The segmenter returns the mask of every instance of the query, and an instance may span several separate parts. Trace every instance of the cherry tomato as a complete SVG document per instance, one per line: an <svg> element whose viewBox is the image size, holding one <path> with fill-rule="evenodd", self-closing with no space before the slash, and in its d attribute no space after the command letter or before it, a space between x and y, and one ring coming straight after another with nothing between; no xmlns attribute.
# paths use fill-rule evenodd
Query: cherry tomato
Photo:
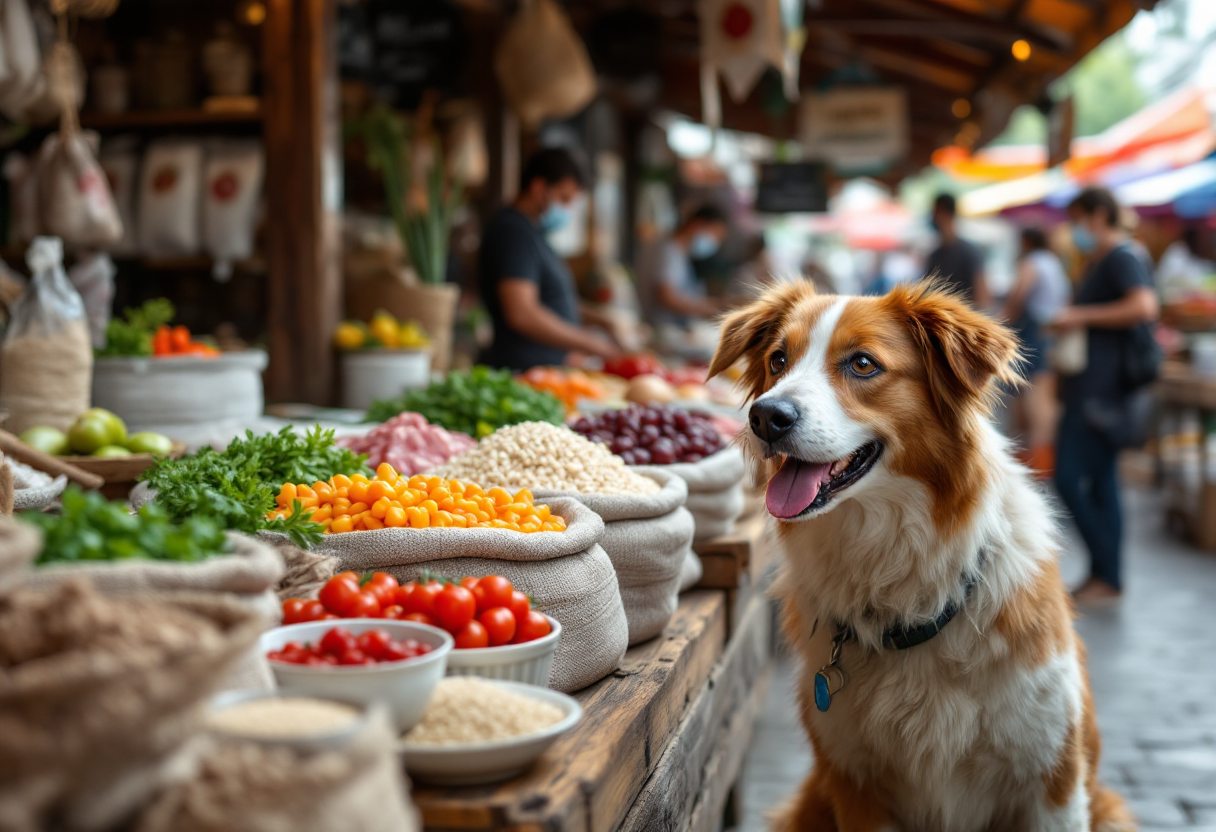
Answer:
<svg viewBox="0 0 1216 832"><path fill-rule="evenodd" d="M348 577L354 573L342 573L330 579L322 588L319 594L319 599L329 612L344 616L351 617L347 611L348 607L361 591L356 577Z"/></svg>
<svg viewBox="0 0 1216 832"><path fill-rule="evenodd" d="M489 647L489 638L485 627L478 620L471 620L462 630L454 635L456 649L472 649Z"/></svg>
<svg viewBox="0 0 1216 832"><path fill-rule="evenodd" d="M466 576L459 581L461 587L472 590L478 582L479 578L472 576Z"/></svg>
<svg viewBox="0 0 1216 832"><path fill-rule="evenodd" d="M381 606L376 596L372 592L359 591L353 599L348 602L343 614L346 618L372 618L380 616Z"/></svg>
<svg viewBox="0 0 1216 832"><path fill-rule="evenodd" d="M488 610L480 615L478 620L486 629L490 646L497 646L509 643L515 634L516 626L515 620L509 608L501 605Z"/></svg>
<svg viewBox="0 0 1216 832"><path fill-rule="evenodd" d="M171 329L170 335L171 343L174 352L184 352L190 347L191 338L189 330L184 326L176 326Z"/></svg>
<svg viewBox="0 0 1216 832"><path fill-rule="evenodd" d="M407 600L416 589L418 585L415 581L410 581L399 585L394 594L394 603L404 607Z"/></svg>
<svg viewBox="0 0 1216 832"><path fill-rule="evenodd" d="M343 627L334 627L324 634L320 640L318 646L322 651L340 656L351 649L355 649L357 645L356 637Z"/></svg>
<svg viewBox="0 0 1216 832"><path fill-rule="evenodd" d="M501 576L487 576L479 579L478 586L483 593L478 599L478 612L481 613L499 607L510 607L513 588L509 580Z"/></svg>
<svg viewBox="0 0 1216 832"><path fill-rule="evenodd" d="M299 623L304 620L300 616L301 610L307 602L303 599L297 599L293 598L283 602L282 607L282 620L283 624L290 624Z"/></svg>
<svg viewBox="0 0 1216 832"><path fill-rule="evenodd" d="M509 608L515 618L517 623L517 627L522 624L531 608L531 602L527 595L515 589L512 593Z"/></svg>
<svg viewBox="0 0 1216 832"><path fill-rule="evenodd" d="M340 620L342 617L336 614L328 612L326 612L318 618L313 620Z"/></svg>
<svg viewBox="0 0 1216 832"><path fill-rule="evenodd" d="M172 353L172 341L170 327L163 325L157 329L153 339L153 354L157 356L168 355Z"/></svg>
<svg viewBox="0 0 1216 832"><path fill-rule="evenodd" d="M400 642L394 641L390 641L378 656L381 661L399 661L414 657L419 654L413 650L405 648Z"/></svg>
<svg viewBox="0 0 1216 832"><path fill-rule="evenodd" d="M549 635L552 629L551 624L545 616L537 611L533 610L528 612L523 621L518 623L516 632L511 643L516 644L532 641Z"/></svg>
<svg viewBox="0 0 1216 832"><path fill-rule="evenodd" d="M404 608L395 603L381 610L381 616L386 619L395 620L403 618L405 614Z"/></svg>
<svg viewBox="0 0 1216 832"><path fill-rule="evenodd" d="M434 583L415 584L414 589L404 597L399 596L397 600L407 613L421 613L433 618L435 599L442 590L442 585Z"/></svg>
<svg viewBox="0 0 1216 832"><path fill-rule="evenodd" d="M376 571L369 580L362 585L363 591L373 593L382 607L392 606L395 602L395 594L399 585L397 580L390 574Z"/></svg>
<svg viewBox="0 0 1216 832"><path fill-rule="evenodd" d="M414 613L407 613L402 620L406 620L429 625L436 626L436 623L432 617L424 613L412 612Z"/></svg>
<svg viewBox="0 0 1216 832"><path fill-rule="evenodd" d="M386 647L393 640L387 631L380 629L373 629L361 633L356 640L358 648L367 655L377 659L382 659Z"/></svg>
<svg viewBox="0 0 1216 832"><path fill-rule="evenodd" d="M340 665L362 665L367 663L369 658L364 652L357 647L353 647L338 655L338 661Z"/></svg>
<svg viewBox="0 0 1216 832"><path fill-rule="evenodd" d="M460 632L476 615L476 601L472 592L463 586L452 584L443 587L434 600L434 617L440 626L452 633Z"/></svg>

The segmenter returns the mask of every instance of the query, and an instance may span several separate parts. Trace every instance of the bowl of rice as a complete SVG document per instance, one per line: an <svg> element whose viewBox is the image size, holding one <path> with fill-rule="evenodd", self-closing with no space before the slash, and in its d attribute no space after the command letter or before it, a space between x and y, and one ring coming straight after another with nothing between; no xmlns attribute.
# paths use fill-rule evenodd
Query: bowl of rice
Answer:
<svg viewBox="0 0 1216 832"><path fill-rule="evenodd" d="M280 745L308 751L338 750L349 744L368 721L370 708L367 704L285 693L234 689L213 696L204 724L209 732L220 737L269 745Z"/></svg>
<svg viewBox="0 0 1216 832"><path fill-rule="evenodd" d="M403 736L400 746L406 770L416 779L439 785L469 785L491 783L509 779L523 773L562 735L579 721L583 712L577 700L565 694L535 685L454 675L440 682L421 721Z"/></svg>

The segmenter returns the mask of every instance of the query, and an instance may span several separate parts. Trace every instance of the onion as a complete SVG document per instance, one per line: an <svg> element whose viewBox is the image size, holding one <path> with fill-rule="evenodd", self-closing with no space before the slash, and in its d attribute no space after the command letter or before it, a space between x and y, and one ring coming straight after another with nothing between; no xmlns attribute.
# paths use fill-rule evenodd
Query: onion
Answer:
<svg viewBox="0 0 1216 832"><path fill-rule="evenodd" d="M708 391L703 384L692 383L680 384L675 390L680 401L710 401L710 396Z"/></svg>
<svg viewBox="0 0 1216 832"><path fill-rule="evenodd" d="M630 402L637 403L657 403L664 404L674 402L677 396L677 391L673 386L660 376L652 374L643 374L632 379L626 392L625 399Z"/></svg>

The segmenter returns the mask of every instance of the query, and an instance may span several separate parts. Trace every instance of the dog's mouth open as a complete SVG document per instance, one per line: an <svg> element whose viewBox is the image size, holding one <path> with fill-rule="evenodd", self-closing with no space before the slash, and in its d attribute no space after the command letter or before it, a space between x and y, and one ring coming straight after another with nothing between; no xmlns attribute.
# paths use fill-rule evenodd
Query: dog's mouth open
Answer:
<svg viewBox="0 0 1216 832"><path fill-rule="evenodd" d="M881 456L883 444L875 439L842 459L821 463L810 462L788 457L768 484L766 492L766 508L775 518L789 520L823 509L841 492L857 482L869 472Z"/></svg>

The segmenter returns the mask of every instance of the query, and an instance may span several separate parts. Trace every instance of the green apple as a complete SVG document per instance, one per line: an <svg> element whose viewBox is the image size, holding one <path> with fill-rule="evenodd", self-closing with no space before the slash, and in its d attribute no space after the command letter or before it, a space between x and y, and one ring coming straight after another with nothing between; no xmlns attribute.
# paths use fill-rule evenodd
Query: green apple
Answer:
<svg viewBox="0 0 1216 832"><path fill-rule="evenodd" d="M150 432L139 432L130 435L124 446L133 453L168 454L172 449L173 444L171 439L161 434Z"/></svg>
<svg viewBox="0 0 1216 832"><path fill-rule="evenodd" d="M132 455L130 451L123 447L115 445L104 445L93 452L90 456L104 458L109 458L126 457Z"/></svg>
<svg viewBox="0 0 1216 832"><path fill-rule="evenodd" d="M123 446L127 439L127 427L122 419L112 412L102 408L90 408L80 415L100 418L106 423L109 437L107 444Z"/></svg>
<svg viewBox="0 0 1216 832"><path fill-rule="evenodd" d="M27 445L50 455L66 455L70 449L67 434L51 426L40 425L32 427L21 433L19 439Z"/></svg>
<svg viewBox="0 0 1216 832"><path fill-rule="evenodd" d="M83 414L73 423L68 432L68 439L71 450L75 453L86 455L91 454L103 446L113 444L110 439L111 431L111 425L105 418L98 414Z"/></svg>

